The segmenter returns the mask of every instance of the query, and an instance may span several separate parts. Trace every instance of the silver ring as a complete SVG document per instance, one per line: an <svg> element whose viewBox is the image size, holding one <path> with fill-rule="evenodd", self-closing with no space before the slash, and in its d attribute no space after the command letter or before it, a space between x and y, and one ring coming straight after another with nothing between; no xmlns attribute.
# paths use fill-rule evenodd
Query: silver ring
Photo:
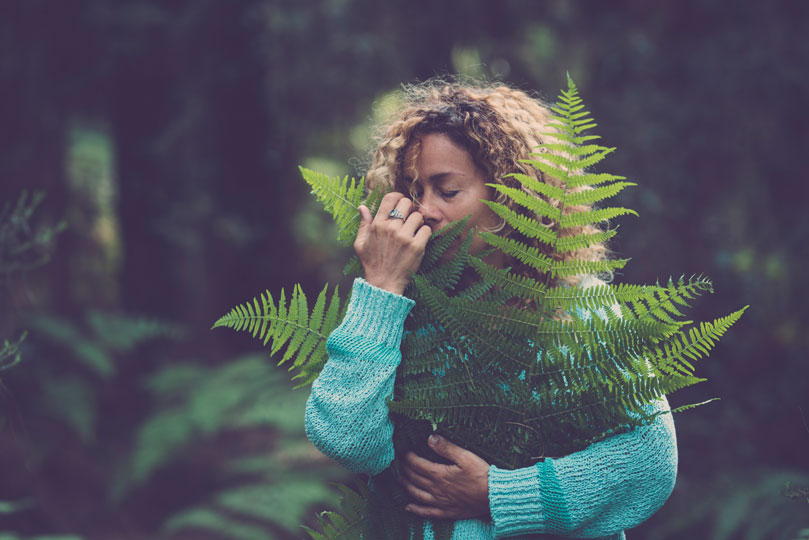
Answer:
<svg viewBox="0 0 809 540"><path fill-rule="evenodd" d="M393 208L388 215L389 219L399 219L404 220L404 216L401 212L401 211L396 208Z"/></svg>

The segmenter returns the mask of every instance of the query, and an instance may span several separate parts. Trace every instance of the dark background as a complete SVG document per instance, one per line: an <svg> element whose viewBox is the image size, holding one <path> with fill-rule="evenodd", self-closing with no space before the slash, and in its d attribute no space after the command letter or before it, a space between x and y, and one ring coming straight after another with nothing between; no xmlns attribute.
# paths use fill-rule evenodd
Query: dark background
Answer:
<svg viewBox="0 0 809 540"><path fill-rule="evenodd" d="M311 200L296 168L299 163L334 174L359 174L369 149L371 120L400 84L452 72L504 81L553 101L569 70L596 119L605 144L619 147L603 166L640 184L617 200L641 216L623 220L614 251L633 259L616 282L647 283L705 272L717 291L695 302L691 317L708 321L746 305L752 306L697 371L709 381L670 397L678 405L720 396L721 400L676 416L681 467L675 492L665 507L630 536L642 538L797 538L809 524L809 385L807 362L809 312L801 276L809 260L807 194L809 135L809 3L798 1L755 2L704 0L646 2L323 0L314 1L0 0L0 205L15 202L23 191L43 190L47 197L32 219L35 231L66 221L67 229L54 240L48 265L3 275L0 293L0 341L28 332L20 364L2 373L0 451L0 530L13 539L61 533L70 538L301 538L300 525L338 500L329 482L346 476L307 444L301 428L305 390L290 390L288 378L247 335L208 328L225 311L267 289L274 293L298 283L313 296L325 281L339 283L347 253L336 246L331 221Z"/></svg>

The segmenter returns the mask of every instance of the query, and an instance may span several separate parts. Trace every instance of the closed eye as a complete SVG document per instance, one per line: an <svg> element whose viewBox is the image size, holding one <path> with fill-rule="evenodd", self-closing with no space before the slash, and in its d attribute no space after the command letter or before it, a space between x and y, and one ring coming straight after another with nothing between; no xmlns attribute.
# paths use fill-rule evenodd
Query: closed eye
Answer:
<svg viewBox="0 0 809 540"><path fill-rule="evenodd" d="M459 192L458 190L452 191L443 191L442 189L441 194L445 199L450 199L456 196Z"/></svg>

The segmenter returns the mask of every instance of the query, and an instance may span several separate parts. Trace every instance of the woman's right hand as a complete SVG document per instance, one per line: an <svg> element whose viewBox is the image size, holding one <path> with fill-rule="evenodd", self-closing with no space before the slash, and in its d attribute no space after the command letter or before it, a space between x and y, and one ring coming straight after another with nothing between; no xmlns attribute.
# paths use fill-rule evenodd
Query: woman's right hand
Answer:
<svg viewBox="0 0 809 540"><path fill-rule="evenodd" d="M384 196L375 217L371 215L370 210L364 205L359 206L361 220L354 247L365 272L365 280L371 285L402 295L412 275L419 267L432 231L424 222L423 216L413 208L415 203L399 192L391 192ZM392 209L398 209L405 219L388 217Z"/></svg>

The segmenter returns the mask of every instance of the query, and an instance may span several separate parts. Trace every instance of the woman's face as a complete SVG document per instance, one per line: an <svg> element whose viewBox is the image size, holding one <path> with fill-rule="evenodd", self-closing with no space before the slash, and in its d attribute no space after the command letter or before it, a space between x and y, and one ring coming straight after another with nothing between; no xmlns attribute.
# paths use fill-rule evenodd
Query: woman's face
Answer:
<svg viewBox="0 0 809 540"><path fill-rule="evenodd" d="M451 222L470 216L468 226L480 229L490 228L499 224L499 219L481 199L489 200L492 189L484 185L487 181L484 171L477 167L469 153L463 148L452 141L447 135L439 133L421 135L419 153L414 163L412 157L412 145L406 152L405 163L410 164L410 169L405 171L406 183L416 177L414 189L417 199L417 209L423 215L425 222L434 231L439 230ZM483 250L487 245L477 234L470 245L470 251L474 253Z"/></svg>

